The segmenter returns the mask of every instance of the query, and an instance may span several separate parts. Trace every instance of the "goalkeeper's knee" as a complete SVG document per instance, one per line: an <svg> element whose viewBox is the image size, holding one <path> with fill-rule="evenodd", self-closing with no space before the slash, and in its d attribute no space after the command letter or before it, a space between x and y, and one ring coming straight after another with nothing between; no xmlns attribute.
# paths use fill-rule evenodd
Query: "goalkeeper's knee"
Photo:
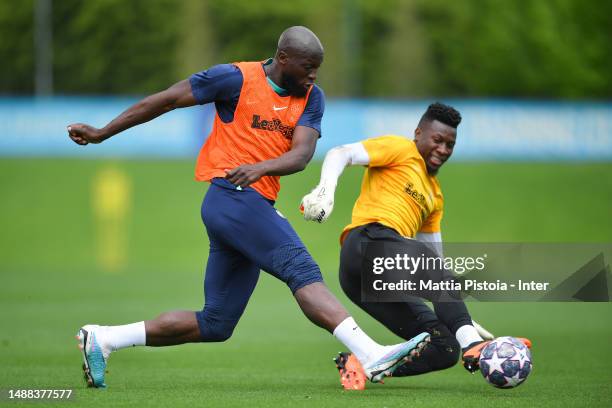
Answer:
<svg viewBox="0 0 612 408"><path fill-rule="evenodd" d="M439 324L431 330L432 335L429 347L434 348L436 352L431 354L429 361L432 370L440 370L452 367L459 361L461 348L455 337L444 325Z"/></svg>
<svg viewBox="0 0 612 408"><path fill-rule="evenodd" d="M432 335L430 342L421 355L412 361L397 368L393 375L395 377L411 376L424 374L429 372L441 370L449 368L453 366L459 361L460 355L460 346L452 334L444 327L445 330L438 330L443 325L438 325L438 327L428 330Z"/></svg>

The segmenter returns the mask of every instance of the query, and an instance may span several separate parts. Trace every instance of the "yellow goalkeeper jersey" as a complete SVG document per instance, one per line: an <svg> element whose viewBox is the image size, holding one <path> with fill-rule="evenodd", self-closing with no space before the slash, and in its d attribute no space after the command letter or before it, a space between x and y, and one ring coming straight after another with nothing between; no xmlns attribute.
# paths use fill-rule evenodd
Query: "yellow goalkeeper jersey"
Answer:
<svg viewBox="0 0 612 408"><path fill-rule="evenodd" d="M414 237L417 232L439 232L443 211L443 197L440 186L435 176L429 176L425 163L413 141L397 135L386 135L362 141L370 160L364 175L359 196L353 208L351 224L345 227L341 236L341 242L351 229L366 224L376 222L392 228L404 237Z"/></svg>

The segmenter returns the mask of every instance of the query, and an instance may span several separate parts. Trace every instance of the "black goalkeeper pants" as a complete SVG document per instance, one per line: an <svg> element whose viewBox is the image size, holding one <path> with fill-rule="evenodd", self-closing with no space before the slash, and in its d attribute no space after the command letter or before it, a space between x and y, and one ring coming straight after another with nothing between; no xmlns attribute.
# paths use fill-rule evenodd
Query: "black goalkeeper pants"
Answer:
<svg viewBox="0 0 612 408"><path fill-rule="evenodd" d="M363 244L370 242L384 242L401 243L406 246L406 250L415 255L431 251L421 242L404 238L392 229L377 223L372 223L350 230L342 246L340 258L340 284L346 295L358 306L401 338L407 340L425 331L431 333L431 343L417 359L400 367L394 372L394 376L403 376L416 375L451 367L459 360L460 348L454 334L458 328L466 324L472 325L471 318L463 301L445 302L437 302L432 298L435 312L420 298L414 297L410 301L400 302L362 302L361 297L361 272L363 257Z"/></svg>

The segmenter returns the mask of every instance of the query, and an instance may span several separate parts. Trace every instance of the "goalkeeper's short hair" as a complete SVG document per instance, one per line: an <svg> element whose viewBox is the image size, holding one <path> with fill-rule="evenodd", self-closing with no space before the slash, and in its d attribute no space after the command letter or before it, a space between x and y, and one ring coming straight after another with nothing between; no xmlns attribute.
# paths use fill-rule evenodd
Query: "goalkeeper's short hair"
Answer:
<svg viewBox="0 0 612 408"><path fill-rule="evenodd" d="M435 102L430 105L426 111L422 116L419 122L419 126L424 123L431 122L434 120L436 120L449 126L456 129L460 123L462 119L460 114L457 110L450 106L439 102Z"/></svg>

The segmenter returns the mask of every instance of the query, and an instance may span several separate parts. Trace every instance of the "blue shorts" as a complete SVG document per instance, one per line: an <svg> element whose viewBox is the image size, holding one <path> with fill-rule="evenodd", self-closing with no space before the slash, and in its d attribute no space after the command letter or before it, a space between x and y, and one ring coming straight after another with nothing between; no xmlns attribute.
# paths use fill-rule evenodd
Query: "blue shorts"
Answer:
<svg viewBox="0 0 612 408"><path fill-rule="evenodd" d="M224 178L214 178L211 183L202 205L201 213L210 241L210 251L204 284L205 304L203 311L196 313L203 341L222 341L229 337L245 308L258 280L260 268L286 283L293 293L309 284L323 281L320 270L289 223L273 206L274 202L266 199L260 193L249 187L239 190Z"/></svg>

